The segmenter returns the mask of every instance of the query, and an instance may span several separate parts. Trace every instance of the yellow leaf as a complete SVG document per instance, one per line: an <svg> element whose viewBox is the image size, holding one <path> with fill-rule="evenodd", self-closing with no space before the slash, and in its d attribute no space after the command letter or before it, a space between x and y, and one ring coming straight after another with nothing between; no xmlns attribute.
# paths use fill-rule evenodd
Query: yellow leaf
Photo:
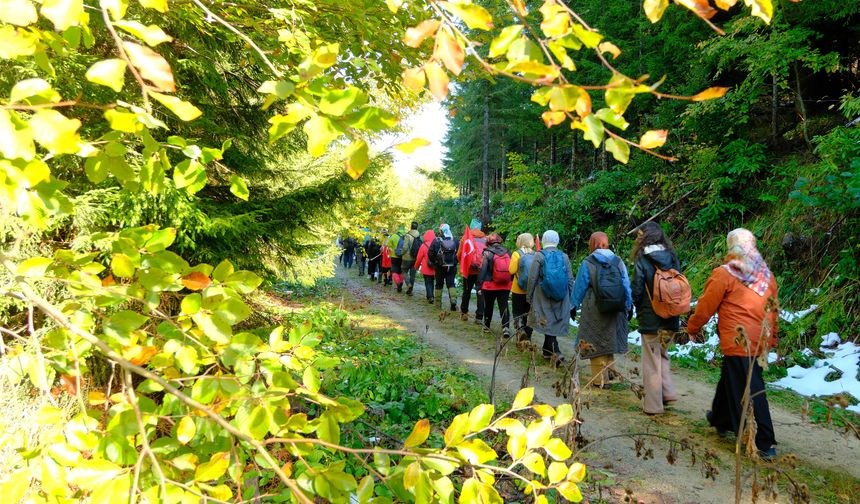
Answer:
<svg viewBox="0 0 860 504"><path fill-rule="evenodd" d="M29 0L0 0L0 21L13 25L26 26L37 22L38 17L34 4Z"/></svg>
<svg viewBox="0 0 860 504"><path fill-rule="evenodd" d="M175 96L149 91L148 94L157 101L169 109L178 117L183 121L191 121L202 115L202 112L195 106L189 102L182 100Z"/></svg>
<svg viewBox="0 0 860 504"><path fill-rule="evenodd" d="M582 481L585 477L586 471L586 466L580 462L576 462L571 465L568 472L566 479L569 481L577 483Z"/></svg>
<svg viewBox="0 0 860 504"><path fill-rule="evenodd" d="M562 111L545 111L541 116L545 124L548 128L559 124L563 123L566 117L566 113Z"/></svg>
<svg viewBox="0 0 860 504"><path fill-rule="evenodd" d="M423 21L414 27L408 28L404 37L403 42L408 46L415 48L419 47L425 39L431 36L436 32L440 25L439 21L435 19L429 19Z"/></svg>
<svg viewBox="0 0 860 504"><path fill-rule="evenodd" d="M437 33L437 42L434 56L440 59L447 68L454 74L458 76L460 75L464 61L465 55L463 48L458 40L454 37L446 30L442 29Z"/></svg>
<svg viewBox="0 0 860 504"><path fill-rule="evenodd" d="M196 468L194 479L196 481L209 481L218 479L225 473L229 464L230 454L227 452L220 452L212 455L212 456L208 462L201 464Z"/></svg>
<svg viewBox="0 0 860 504"><path fill-rule="evenodd" d="M523 434L511 435L510 436L507 443L507 450L512 460L517 460L523 456L527 449L527 440L524 432Z"/></svg>
<svg viewBox="0 0 860 504"><path fill-rule="evenodd" d="M531 452L524 458L522 462L525 467L535 474L541 476L545 476L546 470L545 463L541 455L537 452Z"/></svg>
<svg viewBox="0 0 860 504"><path fill-rule="evenodd" d="M69 153L76 153L79 149L80 138L77 131L81 124L79 120L66 118L59 112L55 110L44 109L36 112L29 122L30 127L33 131L35 140L46 149L56 154Z"/></svg>
<svg viewBox="0 0 860 504"><path fill-rule="evenodd" d="M732 7L737 3L737 0L715 0L715 3L717 7L723 10L728 10Z"/></svg>
<svg viewBox="0 0 860 504"><path fill-rule="evenodd" d="M137 21L131 20L115 21L114 25L142 40L149 46L156 46L164 42L169 42L174 39L165 33L161 28L154 24L146 26Z"/></svg>
<svg viewBox="0 0 860 504"><path fill-rule="evenodd" d="M8 111L4 109L0 109L0 152L5 158L10 159L20 158L29 161L35 156L34 134L29 125L20 118L16 112Z"/></svg>
<svg viewBox="0 0 860 504"><path fill-rule="evenodd" d="M79 24L84 12L83 0L46 0L42 3L41 12L43 16L52 22L56 30L63 31L69 27L74 26Z"/></svg>
<svg viewBox="0 0 860 504"><path fill-rule="evenodd" d="M141 6L145 8L150 8L162 13L166 13L168 9L168 4L167 0L138 0Z"/></svg>
<svg viewBox="0 0 860 504"><path fill-rule="evenodd" d="M669 0L644 0L643 8L647 18L653 23L655 23L660 20L663 15L665 10L669 4Z"/></svg>
<svg viewBox="0 0 860 504"><path fill-rule="evenodd" d="M403 3L403 0L386 0L386 4L389 9L392 13L396 14Z"/></svg>
<svg viewBox="0 0 860 504"><path fill-rule="evenodd" d="M497 453L482 440L477 438L474 438L457 445L457 451L472 464L483 464L497 458Z"/></svg>
<svg viewBox="0 0 860 504"><path fill-rule="evenodd" d="M440 101L444 100L448 93L448 88L450 80L445 71L438 62L432 61L425 64L424 69L428 82L430 91L436 99Z"/></svg>
<svg viewBox="0 0 860 504"><path fill-rule="evenodd" d="M420 419L415 425L411 433L404 442L404 447L410 448L418 446L425 442L429 436L430 430L430 424L428 419Z"/></svg>
<svg viewBox="0 0 860 504"><path fill-rule="evenodd" d="M729 88L725 87L711 87L697 94L692 97L692 101L703 101L722 97L725 95Z"/></svg>
<svg viewBox="0 0 860 504"><path fill-rule="evenodd" d="M368 146L364 140L357 140L350 145L346 152L346 173L356 181L365 171L369 165Z"/></svg>
<svg viewBox="0 0 860 504"><path fill-rule="evenodd" d="M95 63L88 69L85 75L86 79L94 83L106 86L112 89L116 92L120 92L124 84L124 76L127 66L126 61L119 59L107 59Z"/></svg>
<svg viewBox="0 0 860 504"><path fill-rule="evenodd" d="M394 146L394 148L406 154L412 154L417 149L431 145L431 142L423 138L415 138L411 140Z"/></svg>
<svg viewBox="0 0 860 504"><path fill-rule="evenodd" d="M629 161L630 149L629 145L624 141L613 138L608 138L605 142L605 149L612 154L614 159L623 164L625 164Z"/></svg>
<svg viewBox="0 0 860 504"><path fill-rule="evenodd" d="M424 88L425 80L425 76L423 68L419 67L414 68L408 68L404 70L402 76L404 84L407 88L417 92Z"/></svg>
<svg viewBox="0 0 860 504"><path fill-rule="evenodd" d="M567 33L570 27L570 16L561 6L557 4L555 0L546 0L540 9L543 16L543 20L540 25L541 29L548 37L552 38L561 36Z"/></svg>
<svg viewBox="0 0 860 504"><path fill-rule="evenodd" d="M512 409L519 409L527 407L532 401L534 397L534 388L523 388L518 392L512 405Z"/></svg>
<svg viewBox="0 0 860 504"><path fill-rule="evenodd" d="M117 20L121 19L125 16L128 6L127 0L100 0L99 4L104 6L108 11L112 19Z"/></svg>
<svg viewBox="0 0 860 504"><path fill-rule="evenodd" d="M562 462L552 462L548 469L548 477L551 484L557 483L563 480L566 476L568 471L568 467Z"/></svg>
<svg viewBox="0 0 860 504"><path fill-rule="evenodd" d="M665 144L669 130L651 130L643 134L639 141L639 145L644 148L650 149L659 147Z"/></svg>
<svg viewBox="0 0 860 504"><path fill-rule="evenodd" d="M489 30L493 28L493 22L492 17L488 11L481 6L469 3L457 3L444 1L440 3L447 11L463 20L469 28L474 29Z"/></svg>
<svg viewBox="0 0 860 504"><path fill-rule="evenodd" d="M573 502L578 502L582 501L582 495L577 485L569 481L565 481L560 484L557 489L562 496L567 500Z"/></svg>
<svg viewBox="0 0 860 504"><path fill-rule="evenodd" d="M609 52L612 56L612 59L616 59L621 53L621 51L614 43L607 41L603 41L598 46L598 50L603 53Z"/></svg>
<svg viewBox="0 0 860 504"><path fill-rule="evenodd" d="M502 418L493 423L494 428L499 429L503 429L508 436L520 435L525 433L525 427L520 420L515 419L508 417Z"/></svg>
<svg viewBox="0 0 860 504"><path fill-rule="evenodd" d="M304 124L303 128L308 138L307 145L308 152L315 157L319 157L325 153L329 144L337 138L340 134L330 119L321 115L316 115Z"/></svg>
<svg viewBox="0 0 860 504"><path fill-rule="evenodd" d="M7 25L5 26L0 26L0 59L10 59L26 55L33 55L36 51L39 37L27 31Z"/></svg>
<svg viewBox="0 0 860 504"><path fill-rule="evenodd" d="M181 444L185 445L195 437L196 433L196 425L190 416L184 416L177 426L177 439Z"/></svg>
<svg viewBox="0 0 860 504"><path fill-rule="evenodd" d="M124 42L123 45L132 63L139 71L142 77L152 83L158 90L165 91L175 92L175 81L169 63L160 55L147 47L131 42Z"/></svg>
<svg viewBox="0 0 860 504"><path fill-rule="evenodd" d="M489 56L493 58L505 54L511 43L519 37L524 27L525 26L517 24L505 27L497 37L492 40L489 51Z"/></svg>
<svg viewBox="0 0 860 504"><path fill-rule="evenodd" d="M717 11L710 6L708 0L675 0L676 3L685 7L693 12L698 16L704 19L709 19L715 15Z"/></svg>
<svg viewBox="0 0 860 504"><path fill-rule="evenodd" d="M744 0L746 5L751 8L751 14L762 19L765 23L769 24L773 15L773 5L771 0Z"/></svg>
<svg viewBox="0 0 860 504"><path fill-rule="evenodd" d="M526 6L524 0L511 0L510 3L519 16L525 17L529 14Z"/></svg>

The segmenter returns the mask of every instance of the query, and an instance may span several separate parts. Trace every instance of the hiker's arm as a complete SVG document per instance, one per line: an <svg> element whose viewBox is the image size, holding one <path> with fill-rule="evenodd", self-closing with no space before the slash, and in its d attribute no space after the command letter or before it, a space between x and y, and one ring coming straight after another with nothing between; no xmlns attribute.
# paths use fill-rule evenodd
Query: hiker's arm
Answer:
<svg viewBox="0 0 860 504"><path fill-rule="evenodd" d="M631 285L631 295L633 303L638 306L642 304L645 294L645 273L642 261L636 260L634 264L634 276Z"/></svg>
<svg viewBox="0 0 860 504"><path fill-rule="evenodd" d="M535 290L538 282L539 270L544 256L540 253L536 253L534 258L530 266L527 287L527 298L530 304L533 304Z"/></svg>
<svg viewBox="0 0 860 504"><path fill-rule="evenodd" d="M632 308L632 298L631 285L628 272L626 266L623 261L620 261L620 267L622 275L622 283L625 289L626 299L626 309L629 313Z"/></svg>
<svg viewBox="0 0 860 504"><path fill-rule="evenodd" d="M491 253L489 254L485 251L482 256L482 263L480 271L477 282L476 290L480 290L483 283L488 280L492 277L491 268Z"/></svg>
<svg viewBox="0 0 860 504"><path fill-rule="evenodd" d="M580 266L575 279L571 301L572 307L577 309L581 306L590 283L590 276L588 268L584 260L580 265Z"/></svg>
<svg viewBox="0 0 860 504"><path fill-rule="evenodd" d="M723 268L717 268L712 273L705 285L703 295L698 300L694 314L689 318L687 329L688 333L692 336L697 335L701 332L702 328L712 317L717 311L726 293L727 283L725 276L721 272Z"/></svg>
<svg viewBox="0 0 860 504"><path fill-rule="evenodd" d="M518 270L518 266L520 257L519 251L515 251L511 256L511 260L509 264L509 274L513 275L517 274Z"/></svg>

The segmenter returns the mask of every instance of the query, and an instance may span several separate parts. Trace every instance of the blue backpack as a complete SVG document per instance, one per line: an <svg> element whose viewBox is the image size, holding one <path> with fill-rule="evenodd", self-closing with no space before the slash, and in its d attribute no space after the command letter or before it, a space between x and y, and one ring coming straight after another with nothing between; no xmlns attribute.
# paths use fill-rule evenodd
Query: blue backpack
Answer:
<svg viewBox="0 0 860 504"><path fill-rule="evenodd" d="M559 251L542 252L545 259L543 267L543 278L540 284L542 290L545 296L551 300L556 301L563 301L568 294L569 287L568 280L568 273L564 258L564 254Z"/></svg>
<svg viewBox="0 0 860 504"><path fill-rule="evenodd" d="M525 290L528 288L528 281L530 268L534 257L534 252L525 254L522 249L519 252L520 254L517 272L517 284L520 289Z"/></svg>

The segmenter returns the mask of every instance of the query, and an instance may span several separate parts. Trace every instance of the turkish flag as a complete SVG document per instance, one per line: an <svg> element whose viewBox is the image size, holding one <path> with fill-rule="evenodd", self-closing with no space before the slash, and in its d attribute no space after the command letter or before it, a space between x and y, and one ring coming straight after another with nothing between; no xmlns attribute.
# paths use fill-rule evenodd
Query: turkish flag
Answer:
<svg viewBox="0 0 860 504"><path fill-rule="evenodd" d="M540 251L541 249L539 237L539 235L535 235L535 249L536 251Z"/></svg>
<svg viewBox="0 0 860 504"><path fill-rule="evenodd" d="M460 251L461 249L461 255L459 258L460 266L460 270L463 277L468 277L472 261L474 251L476 246L470 228L466 226L461 242Z"/></svg>

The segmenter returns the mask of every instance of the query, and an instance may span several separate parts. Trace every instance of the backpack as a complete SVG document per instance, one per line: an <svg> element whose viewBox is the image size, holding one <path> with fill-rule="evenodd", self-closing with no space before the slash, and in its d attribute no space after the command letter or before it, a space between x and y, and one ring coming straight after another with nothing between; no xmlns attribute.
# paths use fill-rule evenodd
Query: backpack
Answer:
<svg viewBox="0 0 860 504"><path fill-rule="evenodd" d="M435 261L434 261L437 266L448 267L452 267L456 266L456 247L457 249L456 241L452 238L445 238L441 240L441 245L440 249L436 255Z"/></svg>
<svg viewBox="0 0 860 504"><path fill-rule="evenodd" d="M483 239L479 240L474 238L473 242L474 244L474 248L471 253L471 261L469 271L470 275L480 273L481 268L483 259L483 253L486 248L486 241Z"/></svg>
<svg viewBox="0 0 860 504"><path fill-rule="evenodd" d="M545 259L543 269L543 278L541 281L540 286L545 296L551 300L556 301L563 301L568 294L569 289L567 268L564 259L563 253L559 251L551 251L549 252L541 252Z"/></svg>
<svg viewBox="0 0 860 504"><path fill-rule="evenodd" d="M526 290L528 286L529 271L534 257L534 253L525 254L521 249L520 254L517 272L517 281L518 287L522 290Z"/></svg>
<svg viewBox="0 0 860 504"><path fill-rule="evenodd" d="M688 313L691 308L692 291L687 278L677 270L673 268L666 270L661 269L655 266L652 291L648 293L653 310L657 316L665 319Z"/></svg>
<svg viewBox="0 0 860 504"><path fill-rule="evenodd" d="M602 263L590 255L585 261L590 265L591 286L594 292L596 308L602 313L613 313L626 311L626 292L622 280L622 275L620 267L621 261L616 255L608 264Z"/></svg>
<svg viewBox="0 0 860 504"><path fill-rule="evenodd" d="M494 255L493 259L492 276L492 282L498 286L506 286L512 281L512 276L509 271L511 259L510 253L505 252L503 255Z"/></svg>
<svg viewBox="0 0 860 504"><path fill-rule="evenodd" d="M409 254L411 260L415 260L417 258L420 248L422 244L422 240L419 238L412 237L412 241L410 246L408 250L409 250L408 254Z"/></svg>
<svg viewBox="0 0 860 504"><path fill-rule="evenodd" d="M405 240L405 236L401 235L398 236L400 236L398 242L398 243L395 249L395 253L396 257L402 257L403 255Z"/></svg>

